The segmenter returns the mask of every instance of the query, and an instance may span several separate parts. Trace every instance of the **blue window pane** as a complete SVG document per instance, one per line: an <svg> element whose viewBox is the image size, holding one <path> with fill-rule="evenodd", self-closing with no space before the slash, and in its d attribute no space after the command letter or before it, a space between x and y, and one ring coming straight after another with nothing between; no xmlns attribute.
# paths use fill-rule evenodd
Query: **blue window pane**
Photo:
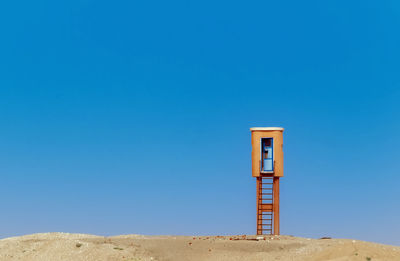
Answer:
<svg viewBox="0 0 400 261"><path fill-rule="evenodd" d="M272 148L270 147L266 147L264 153L266 154L266 158L272 159Z"/></svg>
<svg viewBox="0 0 400 261"><path fill-rule="evenodd" d="M273 169L272 159L264 159L264 169L262 170L267 171L272 171Z"/></svg>

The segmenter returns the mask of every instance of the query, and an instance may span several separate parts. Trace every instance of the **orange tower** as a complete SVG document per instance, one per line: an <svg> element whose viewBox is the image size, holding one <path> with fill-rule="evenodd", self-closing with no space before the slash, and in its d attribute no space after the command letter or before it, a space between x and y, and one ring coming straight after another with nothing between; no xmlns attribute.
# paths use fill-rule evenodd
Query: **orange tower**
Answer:
<svg viewBox="0 0 400 261"><path fill-rule="evenodd" d="M280 235L279 216L279 178L283 176L283 133L284 129L279 127L256 127L254 128L250 128L252 145L252 176L256 177L257 187L257 235L268 234Z"/></svg>

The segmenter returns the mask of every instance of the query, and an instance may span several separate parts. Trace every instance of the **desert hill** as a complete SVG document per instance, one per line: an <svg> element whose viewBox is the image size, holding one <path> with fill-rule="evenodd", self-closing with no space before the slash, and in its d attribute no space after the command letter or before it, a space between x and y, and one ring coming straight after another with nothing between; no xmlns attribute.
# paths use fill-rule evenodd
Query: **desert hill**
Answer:
<svg viewBox="0 0 400 261"><path fill-rule="evenodd" d="M9 238L0 240L0 260L43 261L117 261L142 261L169 260L173 261L186 260L205 261L203 260L220 261L250 260L254 261L263 260L309 260L313 261L332 260L338 261L345 260L381 261L400 260L400 247L391 246L346 239L311 239L286 236L265 236L261 237L253 236L154 236L130 235L107 237L79 234L55 233L45 233Z"/></svg>

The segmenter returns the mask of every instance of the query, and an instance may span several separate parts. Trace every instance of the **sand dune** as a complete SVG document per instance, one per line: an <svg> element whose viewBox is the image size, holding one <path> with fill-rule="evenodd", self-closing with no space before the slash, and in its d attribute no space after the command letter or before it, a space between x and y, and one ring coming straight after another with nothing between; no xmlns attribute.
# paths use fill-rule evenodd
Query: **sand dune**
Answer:
<svg viewBox="0 0 400 261"><path fill-rule="evenodd" d="M107 237L79 234L55 233L44 233L4 239L0 241L0 260L49 261L71 260L76 261L125 261L169 260L173 261L186 260L216 260L250 260L254 261L261 260L310 260L314 261L331 260L339 261L344 260L361 260L366 261L370 260L377 261L400 260L400 247L391 246L352 240L340 239L310 239L285 236L267 236L263 237L249 236L212 236L208 237L168 236L152 236L132 235Z"/></svg>

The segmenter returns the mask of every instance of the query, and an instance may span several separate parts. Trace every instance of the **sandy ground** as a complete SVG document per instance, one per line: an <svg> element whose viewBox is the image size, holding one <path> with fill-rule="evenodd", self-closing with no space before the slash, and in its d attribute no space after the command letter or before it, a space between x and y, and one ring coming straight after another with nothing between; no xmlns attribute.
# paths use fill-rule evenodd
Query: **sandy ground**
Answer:
<svg viewBox="0 0 400 261"><path fill-rule="evenodd" d="M220 261L250 260L254 261L263 260L309 260L313 261L332 260L338 261L349 260L377 261L400 260L400 247L391 246L352 240L340 239L310 239L285 236L267 236L263 237L249 236L204 236L200 237L194 236L152 236L132 235L107 237L79 234L55 233L45 233L9 238L0 240L0 260L53 261L65 260L72 261L126 261L169 260L173 261L186 260L201 261L205 260Z"/></svg>

